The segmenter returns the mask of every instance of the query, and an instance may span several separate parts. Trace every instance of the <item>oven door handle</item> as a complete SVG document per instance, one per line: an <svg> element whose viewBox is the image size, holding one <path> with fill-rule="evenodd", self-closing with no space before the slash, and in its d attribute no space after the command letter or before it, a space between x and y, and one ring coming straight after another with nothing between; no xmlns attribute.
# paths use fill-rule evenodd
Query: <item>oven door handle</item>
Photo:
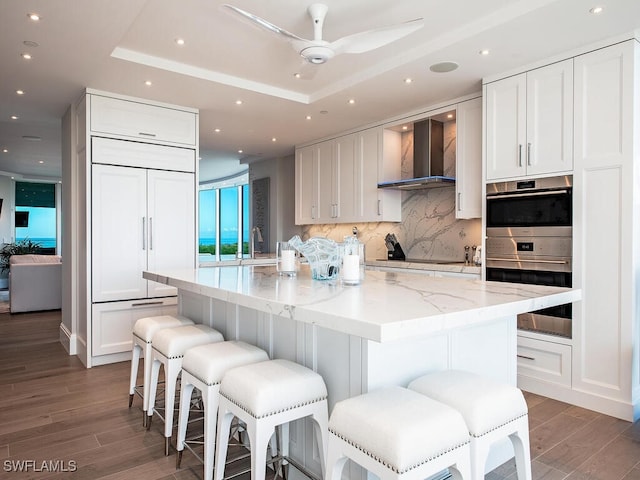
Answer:
<svg viewBox="0 0 640 480"><path fill-rule="evenodd" d="M493 257L487 257L486 261L500 261L516 263L529 263L560 264L564 265L570 262L567 260L544 260L522 259L501 258Z"/></svg>
<svg viewBox="0 0 640 480"><path fill-rule="evenodd" d="M500 194L487 195L487 200L491 200L509 198L520 198L524 196L545 196L557 194L565 194L569 192L566 188L561 190L536 191L523 191L522 193Z"/></svg>

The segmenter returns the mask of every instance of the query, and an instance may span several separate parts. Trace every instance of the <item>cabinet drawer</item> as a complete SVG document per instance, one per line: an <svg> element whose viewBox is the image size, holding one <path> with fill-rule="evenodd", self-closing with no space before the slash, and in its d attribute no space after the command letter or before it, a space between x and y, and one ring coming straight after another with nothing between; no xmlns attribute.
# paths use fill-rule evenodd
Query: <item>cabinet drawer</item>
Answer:
<svg viewBox="0 0 640 480"><path fill-rule="evenodd" d="M565 385L571 385L571 346L549 342L518 336L517 355L517 363L518 375L527 376L554 383Z"/></svg>
<svg viewBox="0 0 640 480"><path fill-rule="evenodd" d="M133 301L92 304L92 328L91 343L93 356L112 354L131 351L132 345L132 329L137 320L148 316L165 315L177 315L177 297L161 299L145 299Z"/></svg>
<svg viewBox="0 0 640 480"><path fill-rule="evenodd" d="M167 142L184 145L195 146L197 137L197 117L195 113L159 106L95 95L90 95L90 126L92 133L101 134L110 134L149 141Z"/></svg>

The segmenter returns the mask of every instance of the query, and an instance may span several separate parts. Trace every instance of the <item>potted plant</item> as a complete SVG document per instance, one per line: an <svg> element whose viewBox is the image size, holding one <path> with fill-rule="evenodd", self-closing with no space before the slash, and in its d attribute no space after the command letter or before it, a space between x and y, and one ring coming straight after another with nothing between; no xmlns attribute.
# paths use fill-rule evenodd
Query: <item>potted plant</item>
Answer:
<svg viewBox="0 0 640 480"><path fill-rule="evenodd" d="M0 251L0 266L3 273L8 271L10 266L9 260L12 255L37 254L41 252L41 244L37 242L34 242L27 238L17 242L5 244Z"/></svg>

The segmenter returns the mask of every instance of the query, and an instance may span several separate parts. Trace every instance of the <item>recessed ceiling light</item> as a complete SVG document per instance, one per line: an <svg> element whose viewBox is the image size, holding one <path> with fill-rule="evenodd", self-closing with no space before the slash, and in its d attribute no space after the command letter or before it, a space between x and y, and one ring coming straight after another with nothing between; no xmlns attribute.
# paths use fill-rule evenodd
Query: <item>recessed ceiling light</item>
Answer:
<svg viewBox="0 0 640 480"><path fill-rule="evenodd" d="M42 164L45 162L42 160L41 160L37 163Z"/></svg>
<svg viewBox="0 0 640 480"><path fill-rule="evenodd" d="M37 42L25 40L23 43L25 46L35 48L39 46L39 45Z"/></svg>
<svg viewBox="0 0 640 480"><path fill-rule="evenodd" d="M3 149L3 153L8 153L8 149L4 148L6 149Z"/></svg>
<svg viewBox="0 0 640 480"><path fill-rule="evenodd" d="M270 140L272 140L272 142L276 142L277 141L276 137L274 137Z"/></svg>
<svg viewBox="0 0 640 480"><path fill-rule="evenodd" d="M21 95L23 95L25 92L22 90L16 90L16 94Z"/></svg>
<svg viewBox="0 0 640 480"><path fill-rule="evenodd" d="M355 99L350 99L349 98L348 103L352 105L355 104Z"/></svg>
<svg viewBox="0 0 640 480"><path fill-rule="evenodd" d="M402 130L408 130L408 128L405 124L405 126L402 126Z"/></svg>
<svg viewBox="0 0 640 480"><path fill-rule="evenodd" d="M301 74L299 73L294 73L293 75L296 79L300 79L301 78Z"/></svg>
<svg viewBox="0 0 640 480"><path fill-rule="evenodd" d="M307 115L305 118L307 119L305 120L311 120L312 118L312 116L311 115Z"/></svg>
<svg viewBox="0 0 640 480"><path fill-rule="evenodd" d="M484 56L489 55L490 51L488 49L484 49L479 51L479 54Z"/></svg>
<svg viewBox="0 0 640 480"><path fill-rule="evenodd" d="M602 13L604 9L600 6L597 6L592 8L588 11L593 14L598 14Z"/></svg>
<svg viewBox="0 0 640 480"><path fill-rule="evenodd" d="M405 78L404 81L405 84L409 84L412 83L412 78Z"/></svg>
<svg viewBox="0 0 640 480"><path fill-rule="evenodd" d="M439 73L445 73L450 72L457 69L460 66L456 62L448 61L438 63L434 64L429 67L432 72Z"/></svg>
<svg viewBox="0 0 640 480"><path fill-rule="evenodd" d="M150 80L146 80L148 81L145 81L145 85L147 86L151 86L152 84L152 82Z"/></svg>
<svg viewBox="0 0 640 480"><path fill-rule="evenodd" d="M28 13L27 16L30 20L35 21L39 21L41 18L39 14L35 13Z"/></svg>
<svg viewBox="0 0 640 480"><path fill-rule="evenodd" d="M221 129L219 128L215 128L214 131L216 133L220 133L221 131Z"/></svg>
<svg viewBox="0 0 640 480"><path fill-rule="evenodd" d="M15 115L13 115L10 117L12 120L16 120L20 118L19 117Z"/></svg>
<svg viewBox="0 0 640 480"><path fill-rule="evenodd" d="M243 153L243 150L241 149L239 149L238 152L238 153L242 154L240 153Z"/></svg>
<svg viewBox="0 0 640 480"><path fill-rule="evenodd" d="M185 40L182 38L176 38L175 41L176 44L181 46L185 44Z"/></svg>
<svg viewBox="0 0 640 480"><path fill-rule="evenodd" d="M453 118L453 114L448 114L447 117L448 118L450 119Z"/></svg>
<svg viewBox="0 0 640 480"><path fill-rule="evenodd" d="M21 56L23 59L28 60L32 59L32 58L31 54L27 53L22 53Z"/></svg>
<svg viewBox="0 0 640 480"><path fill-rule="evenodd" d="M236 100L236 105L242 105L243 101L241 100Z"/></svg>

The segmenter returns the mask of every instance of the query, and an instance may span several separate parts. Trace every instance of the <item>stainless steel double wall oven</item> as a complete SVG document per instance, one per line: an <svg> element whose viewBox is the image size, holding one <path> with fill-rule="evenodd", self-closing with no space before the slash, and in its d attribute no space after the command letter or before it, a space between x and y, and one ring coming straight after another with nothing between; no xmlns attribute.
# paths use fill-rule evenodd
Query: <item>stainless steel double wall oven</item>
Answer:
<svg viewBox="0 0 640 480"><path fill-rule="evenodd" d="M567 287L572 287L572 176L564 176L487 184L486 208L486 280ZM572 334L572 308L571 303L518 316L518 328L570 338Z"/></svg>

